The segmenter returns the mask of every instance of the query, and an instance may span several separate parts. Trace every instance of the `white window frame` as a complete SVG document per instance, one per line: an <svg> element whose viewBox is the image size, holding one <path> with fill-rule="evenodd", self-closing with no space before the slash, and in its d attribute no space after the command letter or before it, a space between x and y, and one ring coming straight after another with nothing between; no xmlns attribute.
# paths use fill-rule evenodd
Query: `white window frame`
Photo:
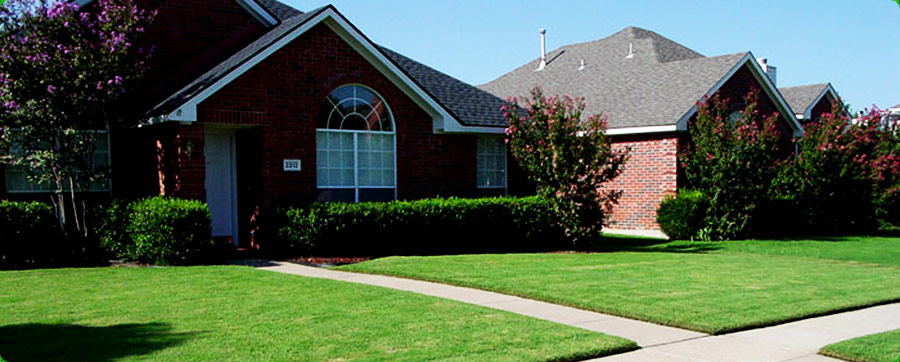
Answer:
<svg viewBox="0 0 900 362"><path fill-rule="evenodd" d="M7 165L4 170L6 193L9 194L51 193L56 191L51 188L40 186L26 180L29 189L10 189L10 173L19 174L25 174L25 170ZM106 130L95 130L86 132L105 134L106 142L107 147L105 151L106 155L107 167L112 168L111 147L111 140L109 134ZM103 189L92 186L87 190L80 191L78 192L101 193L109 193L112 189L112 179L107 179L106 185ZM68 192L70 187L64 186L64 191ZM94 157L100 150L94 149Z"/></svg>
<svg viewBox="0 0 900 362"><path fill-rule="evenodd" d="M316 150L318 155L318 134L336 133L353 135L353 186L339 185L340 186L323 185L319 184L318 175L316 176L317 184L317 189L354 189L354 202L359 202L360 189L384 189L382 190L394 189L393 199L397 200L397 147L396 126L392 112L384 97L373 89L364 85L355 83L341 85L330 92L329 96L339 89L349 86L355 86L364 88L378 97L390 117L390 131L353 130L318 128L316 129L317 137L317 145ZM392 150L393 186L360 186L359 175L359 134L391 135ZM329 102L332 107L337 107L339 103L335 104L327 98L322 102ZM316 166L317 174L319 169L317 158Z"/></svg>
<svg viewBox="0 0 900 362"><path fill-rule="evenodd" d="M489 169L485 169L486 165L481 164L482 155L493 157L497 157L498 154L491 152L487 152L483 147L483 142L488 140L495 141L504 142L503 136L478 136L476 143L476 186L480 189L503 189L505 194L508 186L508 161L507 148L503 142L503 147L498 148L502 150L502 154L499 155L503 161L503 170ZM488 185L483 183L482 180L486 180L487 178L482 179L480 175L485 172L490 172L494 172L501 171L503 174L503 181L502 185Z"/></svg>

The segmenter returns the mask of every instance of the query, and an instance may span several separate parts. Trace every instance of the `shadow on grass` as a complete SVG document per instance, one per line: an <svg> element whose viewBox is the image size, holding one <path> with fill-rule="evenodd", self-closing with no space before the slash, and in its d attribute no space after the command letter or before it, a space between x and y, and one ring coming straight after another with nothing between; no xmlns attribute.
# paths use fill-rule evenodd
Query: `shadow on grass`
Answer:
<svg viewBox="0 0 900 362"><path fill-rule="evenodd" d="M141 355L179 345L194 337L196 333L171 333L171 325L163 323L148 323L146 324L123 324L99 327L64 324L20 324L0 327L0 355L4 360L12 362L21 361L110 361L125 357Z"/></svg>
<svg viewBox="0 0 900 362"><path fill-rule="evenodd" d="M603 252L627 251L638 252L657 252L680 253L703 253L715 251L723 248L719 242L673 242L663 239L652 238L630 237L610 236L608 235L601 238L594 246L593 250Z"/></svg>

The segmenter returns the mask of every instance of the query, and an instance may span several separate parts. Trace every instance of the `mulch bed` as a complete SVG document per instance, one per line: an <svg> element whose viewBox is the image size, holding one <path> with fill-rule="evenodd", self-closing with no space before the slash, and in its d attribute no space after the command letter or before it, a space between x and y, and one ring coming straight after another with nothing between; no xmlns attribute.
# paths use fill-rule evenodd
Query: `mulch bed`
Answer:
<svg viewBox="0 0 900 362"><path fill-rule="evenodd" d="M337 266L357 263L373 259L373 257L303 257L299 258L295 258L289 259L289 261L300 264L321 267Z"/></svg>

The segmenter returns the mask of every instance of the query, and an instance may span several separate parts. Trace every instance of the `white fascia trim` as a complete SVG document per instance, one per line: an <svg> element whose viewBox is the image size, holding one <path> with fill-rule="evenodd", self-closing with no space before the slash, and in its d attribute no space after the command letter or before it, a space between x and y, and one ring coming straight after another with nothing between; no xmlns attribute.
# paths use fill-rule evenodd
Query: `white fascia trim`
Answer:
<svg viewBox="0 0 900 362"><path fill-rule="evenodd" d="M254 0L236 0L236 2L253 15L256 19L270 27L278 24L278 20Z"/></svg>
<svg viewBox="0 0 900 362"><path fill-rule="evenodd" d="M655 126L633 127L607 129L606 134L609 135L622 135L639 134L656 133L660 133L673 132L678 131L677 125L667 125L665 126Z"/></svg>
<svg viewBox="0 0 900 362"><path fill-rule="evenodd" d="M430 96L371 43L332 8L327 8L313 18L307 21L236 68L193 97L176 110L168 114L155 118L150 122L173 121L193 122L197 121L197 109L198 105L237 78L318 24L323 22L333 30L377 69L403 91L421 107L438 123L442 124L445 130L448 125L464 127L456 120L435 100Z"/></svg>
<svg viewBox="0 0 900 362"><path fill-rule="evenodd" d="M457 122L444 122L443 127L444 128L438 129L436 133L455 134L492 134L505 135L506 127L469 126L464 126Z"/></svg>
<svg viewBox="0 0 900 362"><path fill-rule="evenodd" d="M837 93L833 88L829 82L824 89L820 93L807 107L803 112L802 117L798 115L798 119L812 119L812 113L811 115L812 110L821 100L824 96L830 93L834 99L838 99Z"/></svg>
<svg viewBox="0 0 900 362"><path fill-rule="evenodd" d="M751 72L758 81L763 84L763 88L770 97L775 99L775 103L780 113L788 117L789 123L794 130L793 137L801 137L804 133L803 128L800 124L795 115L769 78L762 70L760 65L756 61L752 53L748 52L745 56L738 61L726 75L721 78L705 95L710 97L714 94L738 71L746 64L750 63ZM696 103L677 121L677 130L682 131L687 130L687 122L697 111Z"/></svg>
<svg viewBox="0 0 900 362"><path fill-rule="evenodd" d="M353 48L414 101L418 105L428 112L433 120L433 128L435 132L471 128L463 125L445 108L397 66L339 13L330 8L325 11L331 15L326 23L333 31Z"/></svg>

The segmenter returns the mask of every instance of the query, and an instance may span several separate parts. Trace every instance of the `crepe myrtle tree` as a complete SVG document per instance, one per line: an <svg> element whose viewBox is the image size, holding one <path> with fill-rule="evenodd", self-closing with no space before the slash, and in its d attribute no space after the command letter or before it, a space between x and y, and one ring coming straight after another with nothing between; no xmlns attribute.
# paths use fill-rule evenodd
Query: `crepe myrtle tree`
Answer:
<svg viewBox="0 0 900 362"><path fill-rule="evenodd" d="M87 237L86 206L78 192L86 190L107 178L108 170L94 164L94 154L98 139L112 128L134 121L126 117L120 99L147 68L145 61L150 50L137 47L135 42L155 14L138 8L131 0L100 0L81 9L73 2L62 0L8 0L0 9L0 159L8 166L23 170L30 182L43 185L53 191L52 198L61 228Z"/></svg>
<svg viewBox="0 0 900 362"><path fill-rule="evenodd" d="M597 238L621 192L603 186L620 174L627 157L628 149L615 150L606 132L606 117L595 115L582 119L585 104L582 98L561 97L545 97L539 87L531 91L531 98L520 104L517 98L508 99L502 110L509 123L506 133L512 154L534 183L540 196L551 200L554 207L568 236L576 246L585 246Z"/></svg>
<svg viewBox="0 0 900 362"><path fill-rule="evenodd" d="M690 188L700 191L709 198L704 231L706 237L717 240L747 237L750 223L760 205L766 201L766 193L777 173L781 161L778 150L780 136L777 126L779 114L775 112L767 116L761 114L757 108L759 89L748 92L742 102L733 102L715 95L697 102L697 115L689 124L689 140L679 151L679 158ZM742 109L735 109L734 105L743 105Z"/></svg>

